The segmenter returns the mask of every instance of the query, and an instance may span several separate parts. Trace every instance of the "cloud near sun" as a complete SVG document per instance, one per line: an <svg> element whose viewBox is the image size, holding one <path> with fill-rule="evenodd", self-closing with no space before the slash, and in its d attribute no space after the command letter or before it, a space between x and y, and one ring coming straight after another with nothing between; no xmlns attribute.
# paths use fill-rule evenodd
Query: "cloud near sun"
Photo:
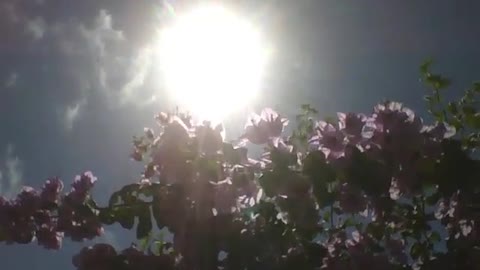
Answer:
<svg viewBox="0 0 480 270"><path fill-rule="evenodd" d="M49 74L40 78L45 86L32 95L52 95L59 122L67 130L71 130L92 101L99 97L111 108L122 106L142 106L150 104L155 100L155 95L161 94L157 76L153 74L152 55L152 45L154 41L151 37L155 29L141 26L146 23L121 13L112 6L107 5L104 9L93 9L84 14L68 10L58 14L58 8L48 1L7 1L0 3L0 30L9 34L9 38L4 41L0 47L4 51L8 51L26 58L33 57L41 60L29 63L29 71L14 68L15 63L6 74L15 74L15 81L8 77L3 81L5 88L14 88L18 83L32 81L41 74ZM150 39L142 38L131 25L142 27L145 32L150 32ZM130 12L137 14L146 6L139 4L131 7ZM131 21L128 25L123 24L124 21Z"/></svg>

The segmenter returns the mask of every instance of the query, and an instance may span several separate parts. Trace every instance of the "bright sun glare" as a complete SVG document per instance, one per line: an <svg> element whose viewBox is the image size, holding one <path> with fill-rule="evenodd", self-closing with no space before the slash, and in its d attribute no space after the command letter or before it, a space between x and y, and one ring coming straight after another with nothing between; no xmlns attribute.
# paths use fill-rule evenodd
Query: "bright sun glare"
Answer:
<svg viewBox="0 0 480 270"><path fill-rule="evenodd" d="M204 119L215 121L220 121L227 115L248 105L255 97L259 89L261 77L266 58L265 48L256 29L246 21L222 7L216 6L207 6L195 9L185 14L178 14L173 24L161 32L159 47L164 78L169 93L177 105Z"/></svg>

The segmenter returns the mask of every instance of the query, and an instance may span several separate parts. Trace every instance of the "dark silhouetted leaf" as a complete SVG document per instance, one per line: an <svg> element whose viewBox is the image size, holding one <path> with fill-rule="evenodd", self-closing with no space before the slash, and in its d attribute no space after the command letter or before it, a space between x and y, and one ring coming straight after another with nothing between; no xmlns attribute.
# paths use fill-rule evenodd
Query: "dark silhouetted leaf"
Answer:
<svg viewBox="0 0 480 270"><path fill-rule="evenodd" d="M140 208L139 207L138 218L139 221L137 226L136 235L137 239L141 239L148 236L151 232L152 228L152 224L150 210L150 206L146 205Z"/></svg>

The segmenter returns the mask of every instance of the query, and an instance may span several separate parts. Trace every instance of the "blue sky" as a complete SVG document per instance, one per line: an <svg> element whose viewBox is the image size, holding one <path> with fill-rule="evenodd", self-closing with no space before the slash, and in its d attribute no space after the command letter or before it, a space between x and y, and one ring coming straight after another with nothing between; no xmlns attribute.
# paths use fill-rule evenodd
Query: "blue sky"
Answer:
<svg viewBox="0 0 480 270"><path fill-rule="evenodd" d="M128 159L131 137L153 123L153 113L172 108L159 81L158 64L151 59L154 32L163 24L161 0L89 0L77 1L55 0L1 0L0 6L0 193L12 195L23 185L39 187L47 177L58 175L68 184L75 175L90 169L100 178L95 190L96 199L103 202L108 199L106 195L124 184L137 180L141 168ZM301 103L311 103L325 116L340 111L369 111L375 103L385 98L401 101L423 114L423 87L419 81L418 66L427 56L436 59L435 68L453 79L454 84L449 95L455 96L475 80L480 80L480 16L480 2L473 0L452 1L440 0L416 1L353 0L349 1L327 0L283 0L245 1L235 3L235 8L256 23L274 50L265 77L261 94L254 107L272 106L291 116ZM71 256L84 244L66 242L60 252L47 251L33 244L26 246L0 246L1 269L72 269ZM100 241L113 241L120 247L127 247L131 241L130 234L113 226ZM244 123L244 115L236 115L229 120L227 132L234 138ZM175 7L194 1L170 1Z"/></svg>

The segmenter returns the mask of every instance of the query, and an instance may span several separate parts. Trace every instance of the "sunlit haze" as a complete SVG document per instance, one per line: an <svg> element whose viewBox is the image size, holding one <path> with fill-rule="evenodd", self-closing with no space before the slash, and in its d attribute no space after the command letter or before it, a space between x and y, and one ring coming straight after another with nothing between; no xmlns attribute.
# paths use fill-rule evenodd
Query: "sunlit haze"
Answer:
<svg viewBox="0 0 480 270"><path fill-rule="evenodd" d="M173 101L183 109L189 111L202 118L214 121L220 121L229 114L248 105L257 96L266 59L266 48L258 31L247 21L233 12L219 6L206 6L199 7L184 14L177 14L173 23L161 31L158 49L166 88Z"/></svg>

